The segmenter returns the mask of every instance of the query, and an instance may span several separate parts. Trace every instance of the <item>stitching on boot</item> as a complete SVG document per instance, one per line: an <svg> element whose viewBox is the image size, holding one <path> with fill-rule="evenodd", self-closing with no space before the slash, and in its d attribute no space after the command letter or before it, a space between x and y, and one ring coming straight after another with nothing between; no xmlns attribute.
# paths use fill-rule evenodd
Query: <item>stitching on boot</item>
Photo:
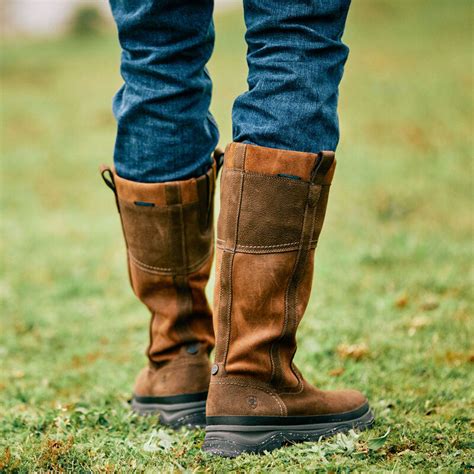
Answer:
<svg viewBox="0 0 474 474"><path fill-rule="evenodd" d="M233 257L233 252L232 255L229 259L227 266L228 282L228 297L225 311L226 331L223 358L224 368L226 363L229 346L230 340L231 324L232 290L232 279Z"/></svg>
<svg viewBox="0 0 474 474"><path fill-rule="evenodd" d="M289 277L285 293L285 312L283 326L278 340L273 343L270 349L270 354L272 362L272 371L271 380L276 381L277 385L282 377L281 359L279 353L279 345L287 330L289 317L289 303L288 301L290 288L292 284L299 261L301 252L302 244L304 237L304 230L306 223L308 206L306 202L301 232L301 235L297 253L290 278ZM297 376L298 383L301 383L300 379ZM309 195L309 188L308 190L308 197Z"/></svg>
<svg viewBox="0 0 474 474"><path fill-rule="evenodd" d="M278 176L279 175L270 175L246 170L245 173L246 175L264 178L270 180L278 181L282 181L290 185L295 186L302 186L307 185L311 182L302 179L298 180L290 179ZM228 168L228 171L234 173L239 173L241 170L234 168Z"/></svg>
<svg viewBox="0 0 474 474"><path fill-rule="evenodd" d="M249 388L261 391L268 394L275 400L278 405L280 409L280 416L287 416L287 411L286 406L284 403L276 393L258 386L251 384L246 384L230 381L212 381L209 385L230 385L239 386L243 388Z"/></svg>
<svg viewBox="0 0 474 474"><path fill-rule="evenodd" d="M294 245L292 246L284 247L280 248L268 249L255 249L249 250L245 249L237 248L235 253L248 254L258 255L259 254L273 254L289 252L293 251L298 250L298 245ZM312 248L315 248L315 245L311 245Z"/></svg>
<svg viewBox="0 0 474 474"><path fill-rule="evenodd" d="M310 240L308 244L308 248L306 252L305 258L305 262L302 264L306 263L308 257L308 253L311 249L311 238L313 235L315 224L318 206L320 200L321 194L321 189L318 194L318 197L314 205L311 215L311 224L309 236L310 236ZM304 388L303 380L298 372L294 370L293 362L292 361L296 351L296 349L292 357L290 365L290 370L295 376L299 382L300 389L297 391L292 391L289 393L301 393ZM295 284L295 303L294 301L295 321L297 317L296 313L298 305L298 291L297 291L299 280ZM290 387L283 387L283 390L288 390ZM296 320L294 324L296 325ZM286 393L285 391L281 393ZM303 231L304 234L304 228Z"/></svg>
<svg viewBox="0 0 474 474"><path fill-rule="evenodd" d="M140 261L133 256L130 251L128 252L131 261L135 266L144 271L149 273L161 275L161 274L166 275L179 273L182 269L183 274L188 274L192 273L200 268L208 259L212 253L212 248L207 254L196 262L186 268L178 269L180 268L166 267L157 267L146 264Z"/></svg>
<svg viewBox="0 0 474 474"><path fill-rule="evenodd" d="M316 219L316 213L318 208L319 200L321 196L321 191L319 191L317 200L314 207L311 217L311 226L309 234L311 240L312 236L313 238L314 227ZM295 355L296 349L291 360L290 365L290 369L298 380L300 385L300 389L297 393L302 392L304 387L301 379L300 374L295 371L293 365L293 358ZM297 317L296 313L296 309L298 308L298 282L296 282L295 297L295 318ZM308 258L308 254L306 254L305 259L307 262ZM284 387L284 390L288 388Z"/></svg>
<svg viewBox="0 0 474 474"><path fill-rule="evenodd" d="M226 332L226 337L223 356L224 370L226 364L230 341L231 323L232 301L233 297L232 292L232 278L233 262L238 239L238 233L241 209L243 197L243 191L245 176L245 165L247 149L246 145L243 149L243 154L242 158L241 169L239 172L241 178L240 181L240 185L238 202L238 206L236 214L235 225L233 251L229 260L229 272L228 276L229 280L228 298L226 310L226 321L227 325Z"/></svg>
<svg viewBox="0 0 474 474"><path fill-rule="evenodd" d="M246 248L273 248L289 246L294 245L300 243L298 242L289 242L291 243L278 244L270 245L264 246L266 245L240 245L237 247Z"/></svg>
<svg viewBox="0 0 474 474"><path fill-rule="evenodd" d="M309 213L310 194L314 188L310 184L308 191L303 221L302 225L300 242L292 273L285 292L285 319L283 328L279 339L271 346L271 354L278 351L278 366L275 367L275 374L272 373L272 380L278 376L276 383L280 383L283 378L283 371L279 354L279 344L288 331L292 331L296 326L297 310L297 292L301 277L299 269L300 265L304 264L303 257L306 261L307 255L303 254L309 250L314 228L314 222L316 215L317 204L322 193L319 189L317 201L313 207L312 205ZM300 376L293 370L292 363L289 368L297 380L299 390L303 389L303 382ZM308 248L305 248L306 229L308 222L308 218L311 218ZM294 301L290 302L291 293L294 293ZM280 374L276 374L277 370L279 370Z"/></svg>
<svg viewBox="0 0 474 474"><path fill-rule="evenodd" d="M219 289L216 299L217 299L217 303L215 306L217 310L217 322L221 325L223 330L225 325L222 319L221 301L225 300L224 299L222 284L221 282ZM222 281L224 275L225 253L222 253L220 262L219 269L220 280ZM224 359L224 353L221 357L219 346L217 346L215 358L215 362L219 362ZM228 169L224 168L222 175L222 186L224 186L225 180L227 173ZM224 206L224 202L221 204ZM219 215L219 220L221 217Z"/></svg>
<svg viewBox="0 0 474 474"><path fill-rule="evenodd" d="M304 256L303 265L307 262L308 255L310 250L310 245L311 239L313 235L314 229L318 206L320 200L321 194L321 187L318 193L317 199L313 207L311 215L311 224L309 236L309 242L308 247ZM303 381L300 374L294 370L293 362L293 358L295 354L296 350L295 351L290 362L290 370L295 376L299 382L300 386L300 390L293 393L298 393L304 390L304 386ZM295 320L294 324L296 325L296 321L297 315L296 313L298 304L298 285L300 282L301 275L295 283L295 292L294 313ZM313 189L310 187L309 192ZM288 389L285 386L284 389ZM304 234L304 228L303 231Z"/></svg>
<svg viewBox="0 0 474 474"><path fill-rule="evenodd" d="M304 384L302 379L299 373L296 372L293 367L293 364L291 364L290 368L297 379L299 383L298 384L293 390L291 387L283 387L279 390L276 392L280 395L296 395L302 393L304 390Z"/></svg>
<svg viewBox="0 0 474 474"><path fill-rule="evenodd" d="M268 249L282 247L290 246L299 244L299 242L291 242L287 243L270 245L244 245L240 244L236 247L241 248L257 248L255 249L262 248L266 248ZM223 245L220 243L219 241L219 245Z"/></svg>
<svg viewBox="0 0 474 474"><path fill-rule="evenodd" d="M220 323L219 318L221 298L222 288L220 288L220 290L215 298L215 300L216 300L214 305L217 312L218 319L218 323ZM221 258L219 266L218 273L220 277L222 276L223 264L224 260ZM217 351L216 349L216 354L215 358L217 363L218 356ZM214 328L215 333L216 332L216 328ZM217 273L217 268L216 270L216 275Z"/></svg>
<svg viewBox="0 0 474 474"><path fill-rule="evenodd" d="M269 249L255 250L257 249L249 250L237 248L236 252L235 253L245 254L256 255L271 254L275 254L289 252L294 251L298 249L298 248L297 244L293 246L276 249Z"/></svg>
<svg viewBox="0 0 474 474"><path fill-rule="evenodd" d="M236 247L241 248L274 248L294 245L298 245L300 242L298 241L296 242L292 242L280 244L268 245L246 245L240 244ZM216 239L218 249L219 248L225 249L225 241L222 239ZM316 239L311 239L309 243L311 245L317 244L318 240ZM313 229L314 231L314 227L313 225Z"/></svg>
<svg viewBox="0 0 474 474"><path fill-rule="evenodd" d="M221 250L231 253L235 254L235 253L256 255L263 254L271 254L288 252L298 250L298 243L289 243L287 244L276 244L272 246L252 246L238 245L235 251L233 249L229 248L222 244L217 244L216 247ZM317 241L311 241L309 244L311 248L316 248Z"/></svg>

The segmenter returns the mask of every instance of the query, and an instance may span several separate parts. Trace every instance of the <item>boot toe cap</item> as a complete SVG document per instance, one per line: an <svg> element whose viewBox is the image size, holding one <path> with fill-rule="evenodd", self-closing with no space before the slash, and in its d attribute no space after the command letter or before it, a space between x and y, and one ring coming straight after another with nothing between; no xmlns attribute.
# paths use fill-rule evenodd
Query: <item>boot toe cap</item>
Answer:
<svg viewBox="0 0 474 474"><path fill-rule="evenodd" d="M359 409L359 408L368 403L366 396L358 390L349 389L342 390L333 392L333 396L339 408L338 412L347 412Z"/></svg>

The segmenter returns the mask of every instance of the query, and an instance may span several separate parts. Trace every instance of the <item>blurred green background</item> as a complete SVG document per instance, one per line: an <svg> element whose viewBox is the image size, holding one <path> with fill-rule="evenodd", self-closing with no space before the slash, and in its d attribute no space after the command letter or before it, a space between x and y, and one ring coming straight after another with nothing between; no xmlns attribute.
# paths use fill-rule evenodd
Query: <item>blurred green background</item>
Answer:
<svg viewBox="0 0 474 474"><path fill-rule="evenodd" d="M263 457L243 456L235 460L212 459L200 452L203 431L175 433L156 427L156 421L130 415L126 402L136 373L145 362L148 316L128 288L121 232L113 198L98 176L98 164L112 161L115 127L110 98L120 85L118 46L115 31L95 17L77 17L71 32L50 38L4 37L1 56L1 189L0 442L0 472L61 470L70 471L250 472L275 471L468 471L473 468L472 415L473 359L472 285L473 217L473 3L468 0L361 0L353 3L344 40L352 49L340 93L341 141L338 151L338 167L325 226L319 248L312 299L300 331L297 362L310 381L328 389L352 385L366 391L375 409L378 422L371 432L282 449ZM217 44L209 69L214 80L213 111L221 128L222 145L231 139L230 113L233 99L247 87L242 11L230 9L216 14Z"/></svg>

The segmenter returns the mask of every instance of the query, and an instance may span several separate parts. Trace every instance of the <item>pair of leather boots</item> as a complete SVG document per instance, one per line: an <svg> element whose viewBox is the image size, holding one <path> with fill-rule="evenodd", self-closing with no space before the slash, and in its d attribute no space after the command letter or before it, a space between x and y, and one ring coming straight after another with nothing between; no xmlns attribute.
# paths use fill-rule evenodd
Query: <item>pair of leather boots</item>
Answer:
<svg viewBox="0 0 474 474"><path fill-rule="evenodd" d="M172 426L206 426L205 451L226 456L235 456L243 452L261 452L274 449L288 442L314 440L354 428L365 429L373 423L373 416L365 397L356 390L322 391L309 384L293 363L296 347L296 331L308 303L312 284L315 250L324 220L329 191L336 164L334 152L306 153L280 150L232 142L224 153L214 152L214 166L204 176L183 181L154 184L133 182L121 178L110 168L102 168L102 177L115 194L126 243L130 281L135 294L151 311L150 341L147 351L149 365L138 374L131 404L141 414L159 414L161 423ZM214 251L213 205L216 180L222 161L224 162L216 247L216 276L213 314L205 297ZM209 355L215 344L214 364L210 364Z"/></svg>

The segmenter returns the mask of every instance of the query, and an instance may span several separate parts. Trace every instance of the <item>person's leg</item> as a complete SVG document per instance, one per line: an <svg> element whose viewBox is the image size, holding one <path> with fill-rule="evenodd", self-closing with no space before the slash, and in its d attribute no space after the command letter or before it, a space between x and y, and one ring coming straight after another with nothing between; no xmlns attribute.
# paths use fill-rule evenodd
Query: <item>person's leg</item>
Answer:
<svg viewBox="0 0 474 474"><path fill-rule="evenodd" d="M213 11L213 0L109 0L117 27L122 51L121 72L125 83L115 96L113 108L118 124L118 129L114 157L115 167L119 176L134 181L153 183L187 179L202 175L213 165L210 156L218 141L217 127L209 111L212 84L205 66L212 52L214 42Z"/></svg>
<svg viewBox="0 0 474 474"><path fill-rule="evenodd" d="M103 167L102 176L115 195L127 248L128 267L131 284L136 295L148 308L152 314L149 333L148 366L139 373L134 388L132 408L139 413L159 413L161 422L174 426L203 424L209 377L209 354L214 345L212 317L205 293L213 257L213 200L218 164L210 155L217 141L217 130L208 111L212 84L204 68L213 46L212 0L110 0L123 49L122 72L125 84L115 98L114 110L118 120L118 133L114 159L115 169Z"/></svg>
<svg viewBox="0 0 474 474"><path fill-rule="evenodd" d="M238 98L234 107L234 142L226 148L221 189L221 208L218 225L216 285L214 307L214 327L217 335L215 356L207 403L207 424L204 451L232 457L243 452L261 452L274 449L286 442L307 441L354 428L367 428L374 420L364 394L354 390L323 391L308 383L293 363L296 347L296 332L309 300L312 285L315 250L322 229L330 187L336 164L334 150L338 140L336 113L337 91L348 49L340 41L349 3L343 0L278 2L274 0L245 0L249 45L249 91Z"/></svg>
<svg viewBox="0 0 474 474"><path fill-rule="evenodd" d="M348 54L348 48L341 40L351 0L319 0L284 2L272 0L245 0L246 40L248 44L248 90L236 99L233 109L233 141L283 149L317 153L321 150L335 150L339 139L337 112L338 88Z"/></svg>

